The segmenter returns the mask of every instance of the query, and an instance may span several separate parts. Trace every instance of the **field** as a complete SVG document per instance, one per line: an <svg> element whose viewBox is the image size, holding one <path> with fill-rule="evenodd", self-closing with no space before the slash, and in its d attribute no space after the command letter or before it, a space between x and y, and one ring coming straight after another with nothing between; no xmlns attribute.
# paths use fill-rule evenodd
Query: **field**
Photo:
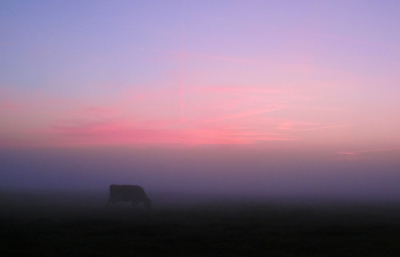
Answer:
<svg viewBox="0 0 400 257"><path fill-rule="evenodd" d="M149 212L140 206L132 208L129 204L118 204L106 207L107 194L82 193L14 192L2 192L0 196L0 256L7 256L129 256L400 256L400 205L385 203L298 203L263 201L217 201L213 200L193 201L168 201L168 195L152 196L154 208Z"/></svg>

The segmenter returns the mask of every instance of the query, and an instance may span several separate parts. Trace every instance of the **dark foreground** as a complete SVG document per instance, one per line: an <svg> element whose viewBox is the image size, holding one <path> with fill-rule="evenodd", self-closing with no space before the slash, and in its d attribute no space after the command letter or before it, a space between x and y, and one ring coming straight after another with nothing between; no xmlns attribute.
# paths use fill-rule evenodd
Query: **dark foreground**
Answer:
<svg viewBox="0 0 400 257"><path fill-rule="evenodd" d="M106 199L101 197L81 194L64 195L0 193L0 256L28 256L32 255L49 256L258 256L400 256L400 206L392 204L322 204L232 203L210 203L204 202L190 205L180 204L155 203L154 209L149 212L140 207L132 209L129 205L121 204L105 208Z"/></svg>

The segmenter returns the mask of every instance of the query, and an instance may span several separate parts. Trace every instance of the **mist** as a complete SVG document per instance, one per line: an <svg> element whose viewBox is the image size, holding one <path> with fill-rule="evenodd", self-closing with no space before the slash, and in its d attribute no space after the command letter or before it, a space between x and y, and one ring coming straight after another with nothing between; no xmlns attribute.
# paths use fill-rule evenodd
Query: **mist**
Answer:
<svg viewBox="0 0 400 257"><path fill-rule="evenodd" d="M299 201L307 200L326 201L383 201L398 202L400 191L399 185L400 179L400 163L397 154L372 155L367 158L345 158L322 151L274 150L240 147L217 147L164 149L147 147L142 149L136 148L106 148L78 149L74 148L42 149L9 149L1 151L0 160L1 174L0 191L21 191L28 190L80 192L84 191L103 192L106 196L110 184L130 184L142 186L151 198L163 197L166 201L167 195L173 195L177 197L199 199L245 200L270 201L284 199Z"/></svg>

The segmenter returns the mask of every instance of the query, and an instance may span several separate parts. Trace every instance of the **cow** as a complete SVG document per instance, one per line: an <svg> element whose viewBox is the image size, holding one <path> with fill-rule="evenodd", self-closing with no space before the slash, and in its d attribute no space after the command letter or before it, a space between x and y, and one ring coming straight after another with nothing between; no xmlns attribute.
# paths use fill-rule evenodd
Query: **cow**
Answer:
<svg viewBox="0 0 400 257"><path fill-rule="evenodd" d="M132 206L136 205L139 203L143 203L144 205L147 209L151 209L151 201L147 196L143 188L139 186L135 185L110 185L109 190L109 198L107 204L111 203L120 202L127 202L131 201Z"/></svg>

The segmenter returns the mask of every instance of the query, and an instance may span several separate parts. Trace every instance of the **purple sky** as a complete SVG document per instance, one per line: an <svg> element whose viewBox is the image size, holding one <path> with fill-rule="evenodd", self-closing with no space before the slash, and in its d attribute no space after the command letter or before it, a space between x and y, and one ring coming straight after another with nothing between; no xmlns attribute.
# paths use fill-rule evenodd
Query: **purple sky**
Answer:
<svg viewBox="0 0 400 257"><path fill-rule="evenodd" d="M400 169L400 1L206 1L202 0L150 1L1 1L0 6L0 143L3 180L0 187L84 187L84 181L100 187L110 183L142 184L154 189L200 190L231 192L240 185L250 194L271 194L288 193L354 195L396 195ZM97 162L107 162L107 172ZM69 169L62 165L70 162Z"/></svg>

